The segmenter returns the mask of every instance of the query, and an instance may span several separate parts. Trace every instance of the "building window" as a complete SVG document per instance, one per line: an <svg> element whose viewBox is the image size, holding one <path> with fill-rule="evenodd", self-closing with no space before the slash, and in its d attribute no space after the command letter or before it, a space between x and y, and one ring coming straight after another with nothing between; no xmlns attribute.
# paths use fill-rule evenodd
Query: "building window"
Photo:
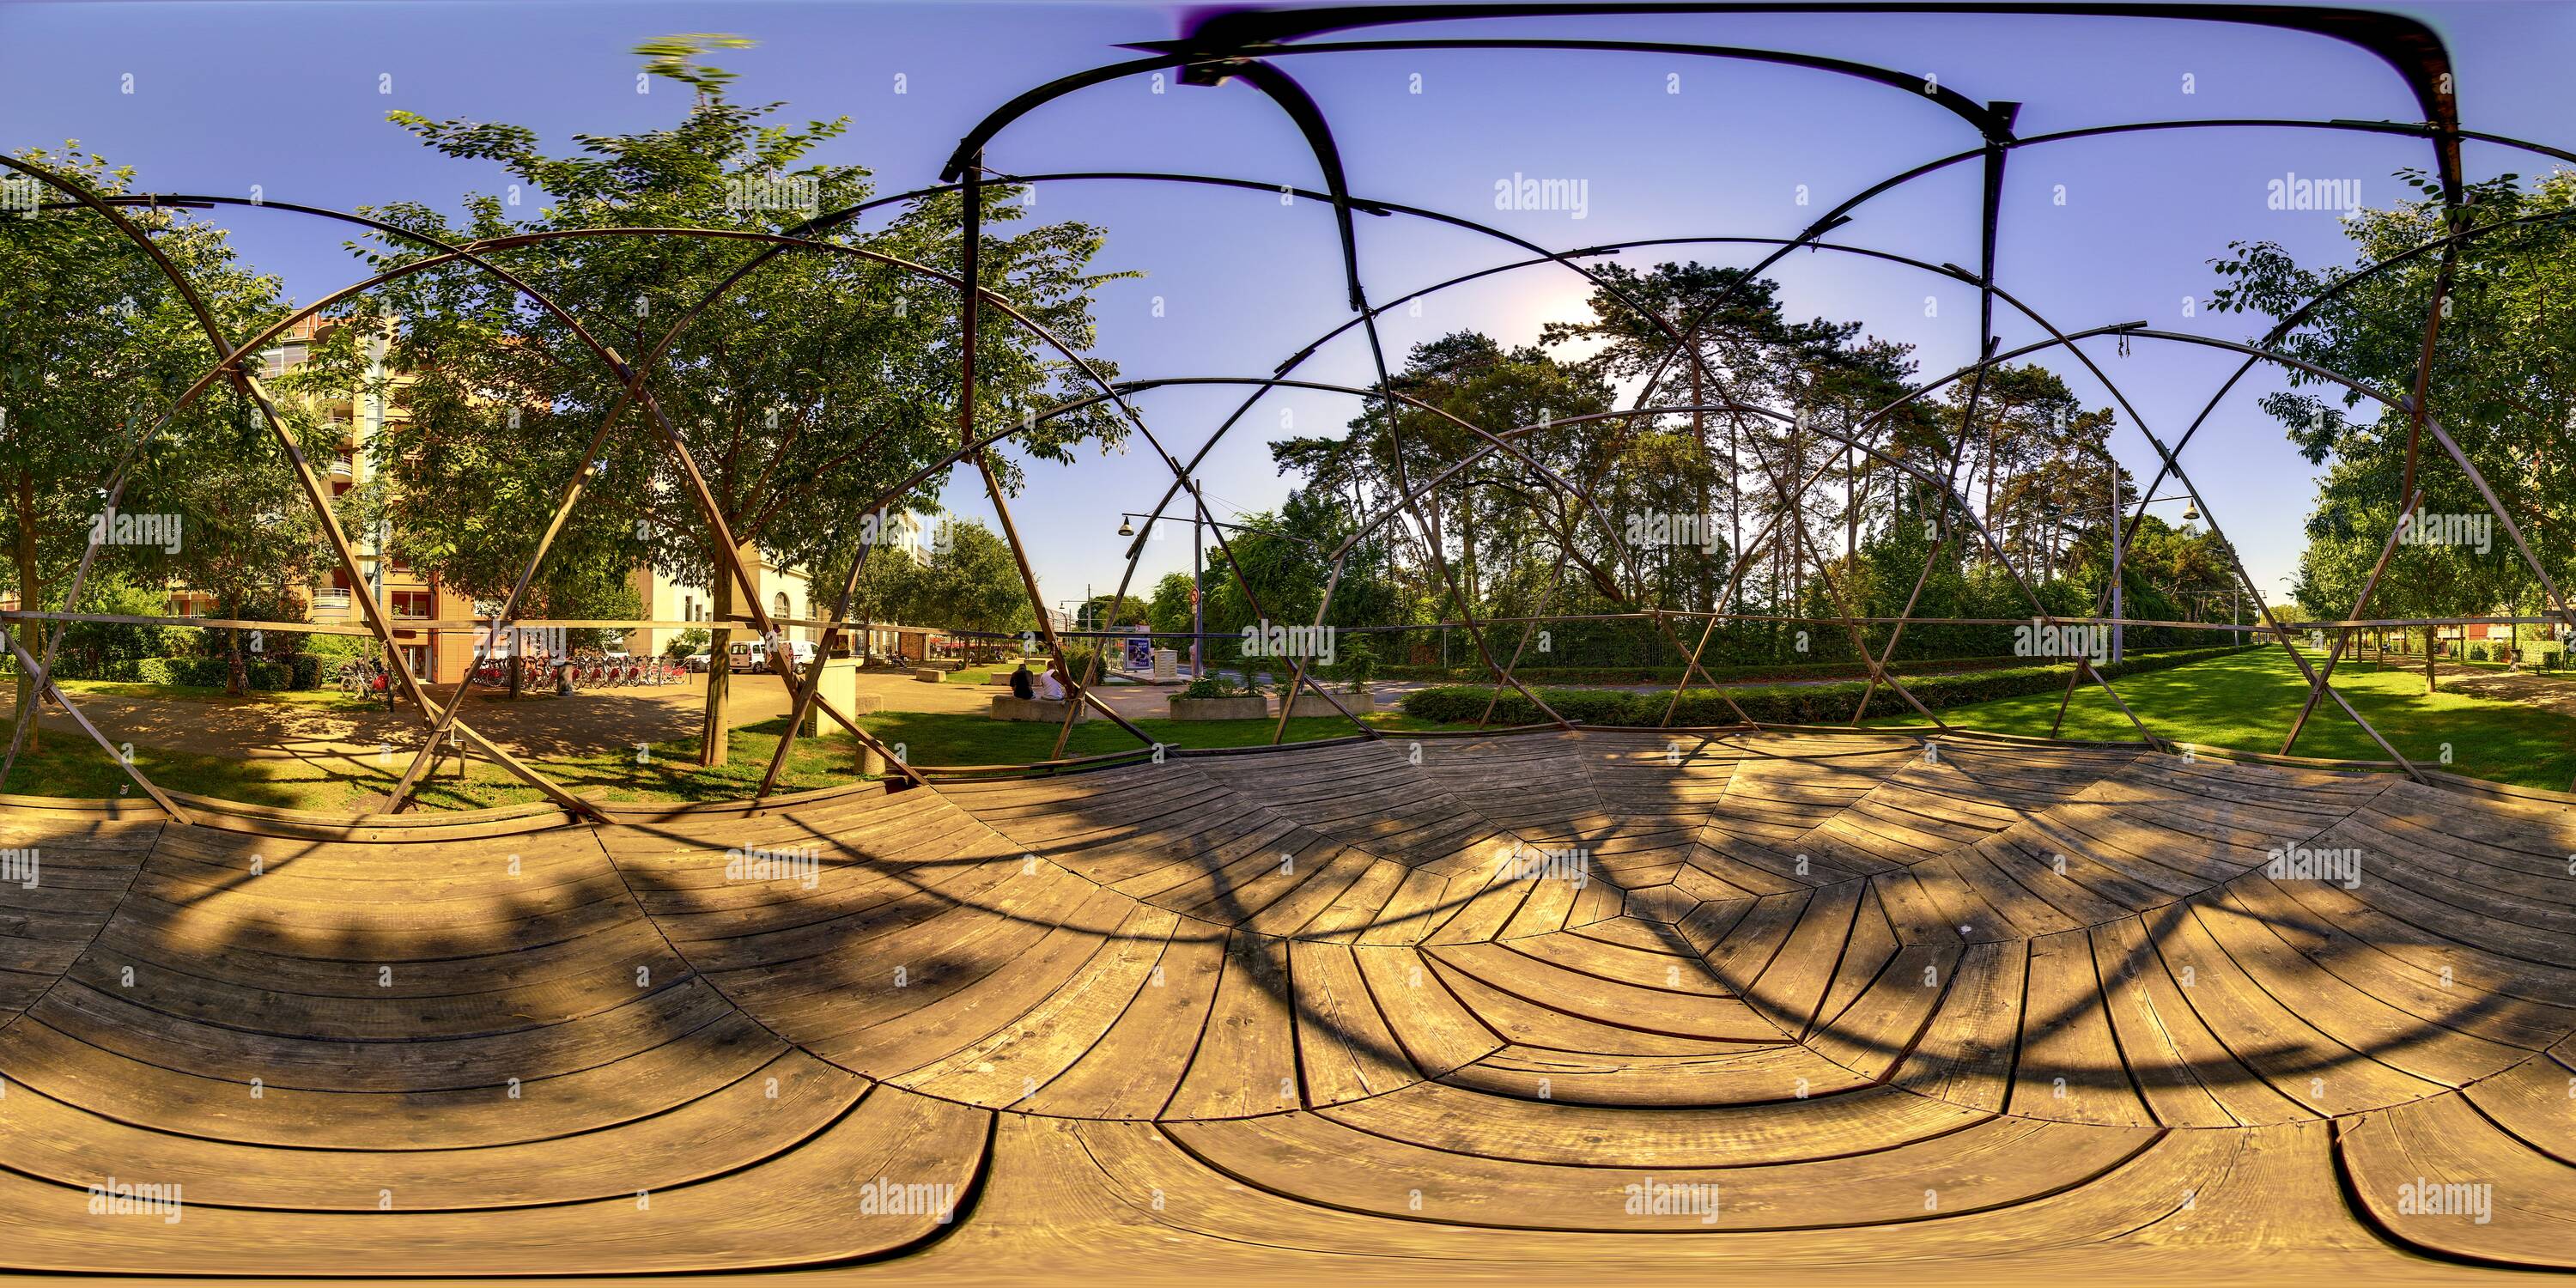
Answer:
<svg viewBox="0 0 2576 1288"><path fill-rule="evenodd" d="M684 607L683 620L693 621L698 620L697 611L697 604L693 595L684 596Z"/></svg>
<svg viewBox="0 0 2576 1288"><path fill-rule="evenodd" d="M424 619L430 617L432 597L429 591L393 591L390 596L393 616L399 618Z"/></svg>

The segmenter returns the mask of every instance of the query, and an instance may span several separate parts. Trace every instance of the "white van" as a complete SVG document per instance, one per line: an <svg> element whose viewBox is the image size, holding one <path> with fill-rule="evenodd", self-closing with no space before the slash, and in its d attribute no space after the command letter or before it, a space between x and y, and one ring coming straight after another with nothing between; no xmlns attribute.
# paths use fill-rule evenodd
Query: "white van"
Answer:
<svg viewBox="0 0 2576 1288"><path fill-rule="evenodd" d="M729 669L736 672L749 671L767 671L770 667L767 641L757 637L747 641L735 641L728 646ZM792 664L800 669L810 664L814 659L816 652L814 642L806 640L796 640L787 642Z"/></svg>

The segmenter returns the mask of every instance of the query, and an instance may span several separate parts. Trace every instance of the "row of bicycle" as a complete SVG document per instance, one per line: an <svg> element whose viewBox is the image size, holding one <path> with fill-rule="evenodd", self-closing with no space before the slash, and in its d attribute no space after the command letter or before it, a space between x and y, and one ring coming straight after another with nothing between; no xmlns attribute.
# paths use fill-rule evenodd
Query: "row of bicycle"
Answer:
<svg viewBox="0 0 2576 1288"><path fill-rule="evenodd" d="M487 659L476 665L471 683L490 688L508 688L511 665L517 665L522 690L541 690L560 687L595 688L680 684L688 681L690 670L679 660L661 657L632 658L601 655L580 655L564 658L535 657ZM391 672L383 663L362 657L345 663L336 676L335 687L354 696L382 697L390 686Z"/></svg>
<svg viewBox="0 0 2576 1288"><path fill-rule="evenodd" d="M670 685L687 682L689 672L678 660L662 657L613 657L597 653L563 658L528 657L514 660L521 670L520 681L522 689L554 687L593 688ZM513 659L487 659L476 667L474 684L506 689Z"/></svg>

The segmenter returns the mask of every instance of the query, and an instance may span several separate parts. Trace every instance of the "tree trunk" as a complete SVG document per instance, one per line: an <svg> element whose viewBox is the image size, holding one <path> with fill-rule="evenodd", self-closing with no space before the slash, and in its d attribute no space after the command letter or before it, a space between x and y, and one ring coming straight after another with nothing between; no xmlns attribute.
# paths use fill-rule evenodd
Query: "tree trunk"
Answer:
<svg viewBox="0 0 2576 1288"><path fill-rule="evenodd" d="M1690 365L1690 400L1695 410L1691 413L1693 434L1697 452L1697 478L1698 519L1703 528L1702 543L1706 544L1706 527L1713 524L1710 441L1703 412L1695 409L1704 404L1701 363L1694 359ZM1708 560L1704 557L1699 561L1698 578L1701 587L1698 602L1714 610L1715 585ZM1730 548L1729 559L1736 553Z"/></svg>
<svg viewBox="0 0 2576 1288"><path fill-rule="evenodd" d="M226 631L228 639L226 692L228 696L237 697L244 696L246 689L246 671L241 650L241 633L239 628L231 628ZM227 615L237 615L239 611L238 605L227 609Z"/></svg>
<svg viewBox="0 0 2576 1288"><path fill-rule="evenodd" d="M1846 543L1844 555L1857 567L1857 539L1859 515L1854 468L1854 447L1847 441L1845 449L1845 512ZM1845 434L1850 435L1850 417L1845 415Z"/></svg>
<svg viewBox="0 0 2576 1288"><path fill-rule="evenodd" d="M2436 655L2438 644L2436 627L2426 627L2425 632L2426 643L2425 658L2425 672L2428 696L2437 691Z"/></svg>
<svg viewBox="0 0 2576 1288"><path fill-rule="evenodd" d="M16 477L16 539L14 553L21 611L42 611L37 554L33 475L22 469ZM31 754L38 749L40 705L34 675L22 671L18 682L15 719L25 731L25 750ZM41 654L42 626L30 632L24 620L7 625L13 639L20 641L30 655Z"/></svg>
<svg viewBox="0 0 2576 1288"><path fill-rule="evenodd" d="M1474 615L1479 596L1479 587L1477 575L1477 552L1472 489L1462 487L1460 495L1461 507L1460 523L1462 534L1462 596L1464 612L1470 616Z"/></svg>
<svg viewBox="0 0 2576 1288"><path fill-rule="evenodd" d="M1730 412L1729 441L1729 466L1728 487L1730 534L1729 555L1730 564L1741 560L1743 543L1740 510L1741 492L1738 483L1740 472L1739 437L1740 416Z"/></svg>
<svg viewBox="0 0 2576 1288"><path fill-rule="evenodd" d="M702 767L719 767L728 763L729 747L727 720L729 695L729 646L731 633L725 621L734 611L734 586L729 569L718 566L711 584L711 633L707 692L704 704L698 764Z"/></svg>

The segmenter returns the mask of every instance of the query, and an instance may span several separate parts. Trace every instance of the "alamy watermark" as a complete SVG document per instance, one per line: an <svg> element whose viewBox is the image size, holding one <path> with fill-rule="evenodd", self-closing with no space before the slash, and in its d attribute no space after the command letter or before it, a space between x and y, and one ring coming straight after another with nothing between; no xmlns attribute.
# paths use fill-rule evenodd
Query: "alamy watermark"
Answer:
<svg viewBox="0 0 2576 1288"><path fill-rule="evenodd" d="M182 1184L176 1183L136 1184L123 1183L112 1175L101 1182L88 1186L88 1214L93 1215L116 1216L159 1216L165 1224L178 1224L183 1216Z"/></svg>
<svg viewBox="0 0 2576 1288"><path fill-rule="evenodd" d="M43 198L44 185L32 176L13 173L0 178L0 213L12 213L23 219L37 218Z"/></svg>
<svg viewBox="0 0 2576 1288"><path fill-rule="evenodd" d="M0 848L0 885L15 884L22 889L31 890L38 887L40 872L40 851L35 848Z"/></svg>
<svg viewBox="0 0 2576 1288"><path fill-rule="evenodd" d="M2478 555L2487 555L2492 550L2494 517L2491 513L2435 513L2420 510L2399 515L2397 526L2397 538L2400 545L2472 547Z"/></svg>
<svg viewBox="0 0 2576 1288"><path fill-rule="evenodd" d="M1580 220L1588 217L1588 179L1532 178L1515 171L1510 177L1494 181L1494 209L1504 211L1543 211L1567 213L1571 219Z"/></svg>
<svg viewBox="0 0 2576 1288"><path fill-rule="evenodd" d="M1624 541L1630 546L1669 546L1694 547L1704 554L1712 553L1720 545L1718 521L1714 515L1669 513L1661 511L1630 512L1625 523Z"/></svg>
<svg viewBox="0 0 2576 1288"><path fill-rule="evenodd" d="M1634 1216L1697 1216L1702 1225L1713 1224L1720 1216L1720 1187L1713 1183L1689 1182L1677 1183L1663 1182L1649 1176L1643 1182L1624 1185L1624 1213Z"/></svg>
<svg viewBox="0 0 2576 1288"><path fill-rule="evenodd" d="M903 1183L881 1176L863 1184L859 1190L859 1214L863 1216L933 1216L937 1224L948 1225L954 1218L956 1186L950 1183Z"/></svg>
<svg viewBox="0 0 2576 1288"><path fill-rule="evenodd" d="M2086 623L2053 623L2034 617L2029 624L2014 626L2014 654L2019 657L2086 658L2099 666L2108 660L2111 627Z"/></svg>
<svg viewBox="0 0 2576 1288"><path fill-rule="evenodd" d="M1588 885L1590 853L1588 848L1564 847L1532 847L1516 841L1512 848L1498 863L1498 872L1504 880L1558 880L1570 882L1579 890Z"/></svg>
<svg viewBox="0 0 2576 1288"><path fill-rule="evenodd" d="M89 544L95 546L159 546L166 554L177 554L181 548L182 516L166 513L136 514L121 512L111 508L91 516Z"/></svg>
<svg viewBox="0 0 2576 1288"><path fill-rule="evenodd" d="M2293 171L2267 181L2266 208L2278 211L2331 211L2350 214L2363 208L2361 182L2358 178L2320 179L2300 176Z"/></svg>
<svg viewBox="0 0 2576 1288"><path fill-rule="evenodd" d="M1243 626L1241 634L1241 653L1246 658L1305 659L1317 665L1331 665L1335 663L1337 627L1281 625L1264 620Z"/></svg>
<svg viewBox="0 0 2576 1288"><path fill-rule="evenodd" d="M812 176L736 176L725 179L725 208L730 211L789 211L812 214L821 210L820 180Z"/></svg>
<svg viewBox="0 0 2576 1288"><path fill-rule="evenodd" d="M2397 1211L2400 1216L2467 1216L2476 1225L2486 1225L2492 1221L2492 1185L2488 1183L2437 1183L2421 1177L2397 1186Z"/></svg>
<svg viewBox="0 0 2576 1288"><path fill-rule="evenodd" d="M2336 884L2347 890L2357 888L2361 880L2362 851L2356 848L2313 848L2302 846L2275 847L2268 852L2264 873L2271 879L2317 881Z"/></svg>
<svg viewBox="0 0 2576 1288"><path fill-rule="evenodd" d="M819 850L814 846L779 849L751 847L726 850L725 879L730 882L796 881L802 889L811 890L819 885Z"/></svg>
<svg viewBox="0 0 2576 1288"><path fill-rule="evenodd" d="M918 562L947 554L953 542L953 529L948 523L933 523L909 511L879 509L862 515L860 537L862 545L889 547L902 550Z"/></svg>

